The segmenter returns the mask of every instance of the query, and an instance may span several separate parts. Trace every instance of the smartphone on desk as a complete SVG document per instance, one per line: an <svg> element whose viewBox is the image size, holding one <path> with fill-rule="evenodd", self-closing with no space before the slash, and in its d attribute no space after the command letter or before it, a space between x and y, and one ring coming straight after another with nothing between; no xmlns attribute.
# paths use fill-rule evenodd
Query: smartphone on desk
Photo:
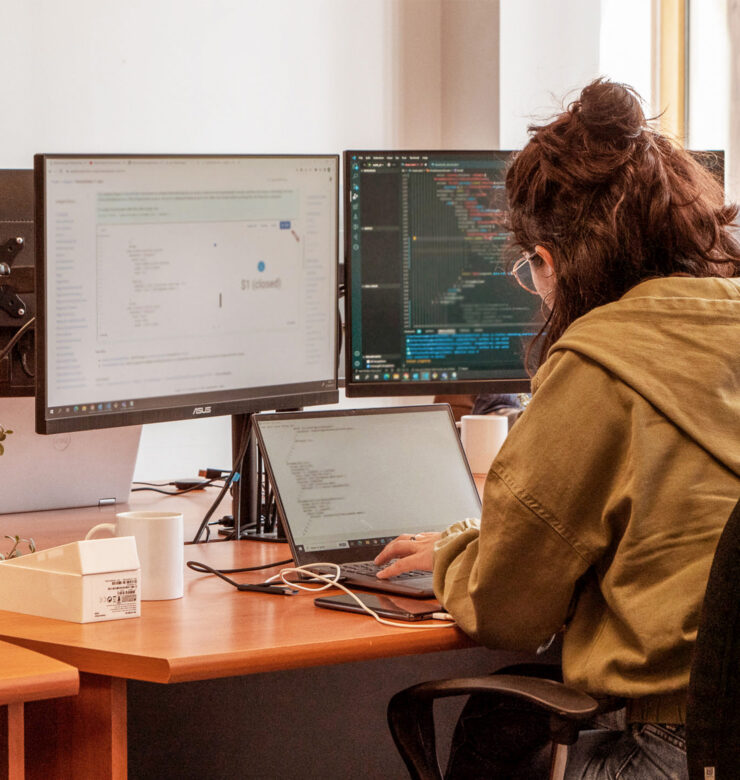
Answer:
<svg viewBox="0 0 740 780"><path fill-rule="evenodd" d="M361 593L357 593L359 599L381 617L403 621L416 621L430 619L432 614L444 611L441 605L435 601L421 601L399 597ZM318 597L313 601L318 607L367 614L349 595L343 593L337 595Z"/></svg>

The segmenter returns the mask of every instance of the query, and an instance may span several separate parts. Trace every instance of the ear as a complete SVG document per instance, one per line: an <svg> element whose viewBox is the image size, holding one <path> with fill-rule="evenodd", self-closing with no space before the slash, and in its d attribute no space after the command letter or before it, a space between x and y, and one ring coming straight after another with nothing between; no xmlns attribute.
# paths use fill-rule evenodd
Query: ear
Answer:
<svg viewBox="0 0 740 780"><path fill-rule="evenodd" d="M535 245L535 253L542 258L549 268L551 272L554 272L554 261L552 255L549 250L544 247L540 245Z"/></svg>

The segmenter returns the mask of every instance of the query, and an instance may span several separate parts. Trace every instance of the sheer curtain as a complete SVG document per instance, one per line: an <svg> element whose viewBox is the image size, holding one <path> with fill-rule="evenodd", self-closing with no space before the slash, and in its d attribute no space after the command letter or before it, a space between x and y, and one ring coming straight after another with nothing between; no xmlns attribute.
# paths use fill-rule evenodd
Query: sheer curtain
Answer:
<svg viewBox="0 0 740 780"><path fill-rule="evenodd" d="M729 33L729 117L727 140L727 187L728 195L733 199L740 199L740 0L727 0L727 18Z"/></svg>

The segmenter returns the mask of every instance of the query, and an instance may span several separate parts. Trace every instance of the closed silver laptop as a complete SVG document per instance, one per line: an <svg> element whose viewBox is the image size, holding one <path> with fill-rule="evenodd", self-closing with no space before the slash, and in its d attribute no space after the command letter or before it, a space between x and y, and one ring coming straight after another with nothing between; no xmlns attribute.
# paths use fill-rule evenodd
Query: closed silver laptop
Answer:
<svg viewBox="0 0 740 780"><path fill-rule="evenodd" d="M99 505L124 502L129 499L142 426L135 426L50 435L35 434L34 397L2 397L0 401L0 427L14 431L3 440L4 453L0 458L0 514Z"/></svg>

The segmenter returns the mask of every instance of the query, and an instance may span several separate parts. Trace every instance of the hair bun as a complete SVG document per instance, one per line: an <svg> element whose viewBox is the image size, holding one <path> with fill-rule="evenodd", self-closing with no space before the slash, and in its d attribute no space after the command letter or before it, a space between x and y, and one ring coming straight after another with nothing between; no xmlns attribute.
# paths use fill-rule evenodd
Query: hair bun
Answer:
<svg viewBox="0 0 740 780"><path fill-rule="evenodd" d="M578 116L587 132L596 139L624 146L637 138L646 127L646 121L639 96L632 87L604 79L597 79L582 90L579 100L571 106L572 113Z"/></svg>

